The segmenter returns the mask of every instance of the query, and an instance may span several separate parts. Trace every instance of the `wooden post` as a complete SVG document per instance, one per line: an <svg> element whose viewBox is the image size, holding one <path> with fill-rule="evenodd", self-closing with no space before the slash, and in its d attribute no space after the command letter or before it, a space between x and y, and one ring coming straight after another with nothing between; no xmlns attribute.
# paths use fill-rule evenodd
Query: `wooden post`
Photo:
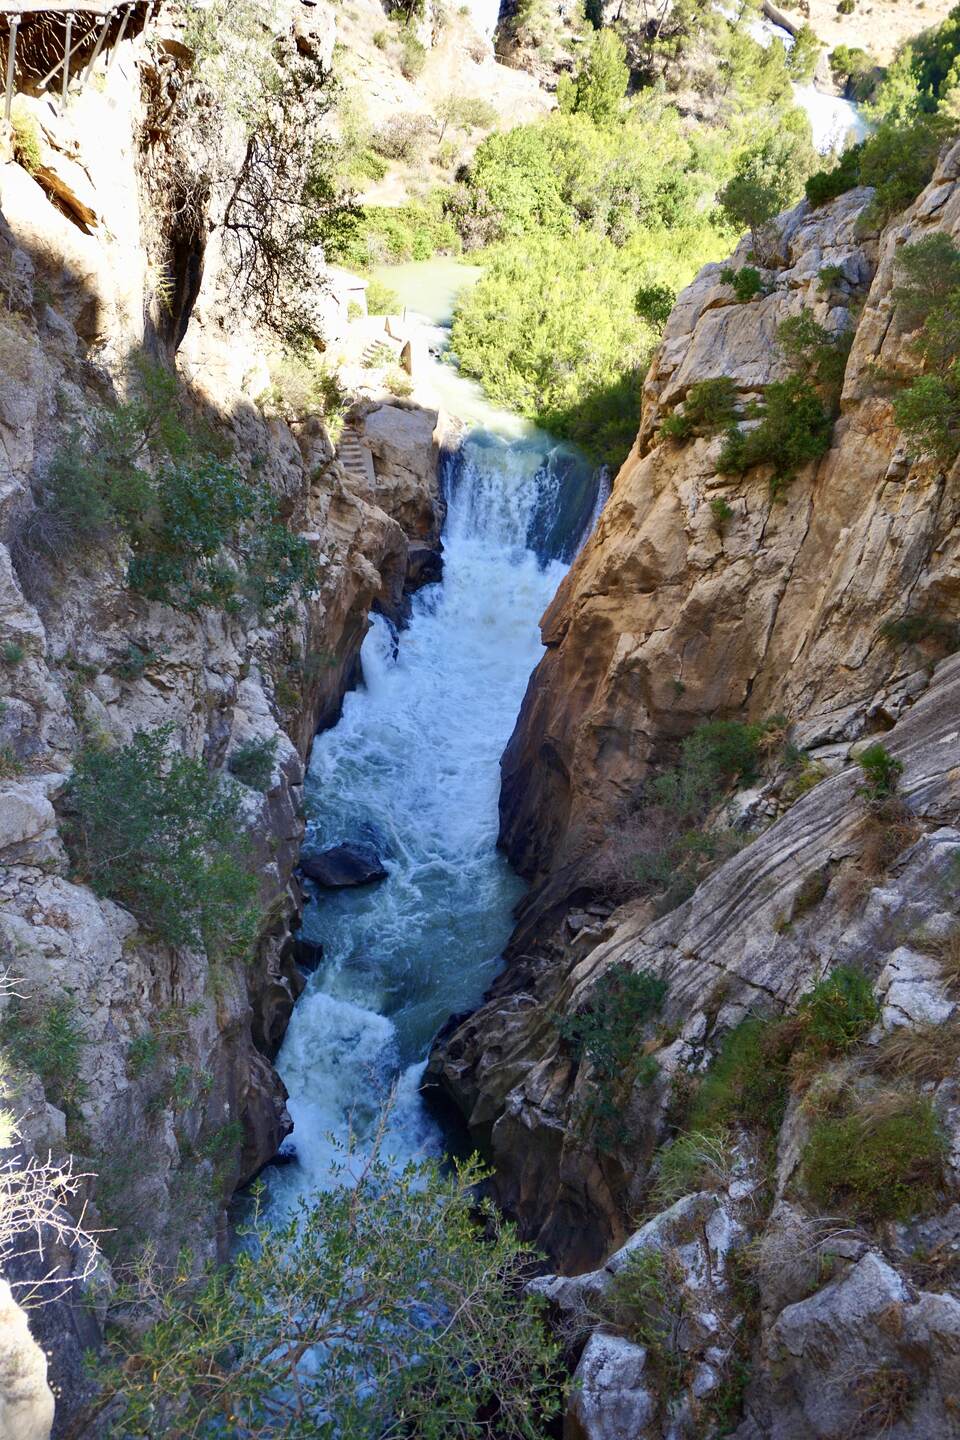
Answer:
<svg viewBox="0 0 960 1440"><path fill-rule="evenodd" d="M5 95L5 108L4 115L6 120L10 121L14 84L17 38L18 29L21 17L18 15L9 17L8 52L6 70Z"/></svg>
<svg viewBox="0 0 960 1440"><path fill-rule="evenodd" d="M68 12L65 19L65 44L61 96L61 105L65 106L67 97L70 69L72 42L72 36L73 16L72 12Z"/></svg>

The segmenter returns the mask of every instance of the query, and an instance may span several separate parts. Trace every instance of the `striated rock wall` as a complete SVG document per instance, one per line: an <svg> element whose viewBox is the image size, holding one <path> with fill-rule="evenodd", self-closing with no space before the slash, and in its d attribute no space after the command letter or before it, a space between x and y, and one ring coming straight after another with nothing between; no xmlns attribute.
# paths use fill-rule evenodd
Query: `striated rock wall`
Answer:
<svg viewBox="0 0 960 1440"><path fill-rule="evenodd" d="M497 1196L560 1271L537 1285L548 1298L579 1380L566 1416L566 1440L649 1440L733 1433L741 1440L882 1433L902 1438L955 1433L956 1338L960 1309L956 1271L929 1258L954 1253L959 1190L954 946L960 902L960 660L933 641L893 645L879 627L911 613L955 623L960 609L959 473L908 459L878 371L910 372L913 362L891 298L897 247L932 230L960 235L960 147L953 149L915 205L878 235L862 232L868 192L853 192L812 213L805 204L781 218L772 293L740 306L709 266L679 299L647 381L642 428L597 528L543 619L544 655L503 762L502 843L533 884L501 976L476 1014L451 1022L432 1052L426 1079L455 1103L495 1167ZM677 742L707 716L762 720L779 711L815 767L799 789L774 772L738 801L730 816L744 843L677 908L657 919L650 901L597 903L590 863L611 844L644 776L676 758ZM794 1080L783 1123L767 1152L736 1114L671 1208L656 1197L667 1145L682 1135L689 1097L741 1019L787 1014L817 980L844 964L867 974L880 1018L854 1054ZM781 375L775 327L805 304L825 327L856 326L832 448L772 502L765 470L736 481L715 473L719 439L662 442L658 425L695 381L727 374L745 399ZM932 1106L946 1146L936 1202L924 1218L874 1225L852 1206L828 1213L813 1200L802 1161L815 1124L864 1092L894 1106L907 1091ZM662 1012L633 1038L634 1057L609 1080L615 1097L602 1134L597 1120L598 1068L569 1041L571 1019L589 1013L616 966L666 983ZM896 811L879 818L865 799L857 754L876 736L902 766ZM900 1034L911 1061L929 1043L935 1059L916 1070L889 1068L889 1037ZM719 496L734 513L718 528L709 503ZM825 292L817 277L826 264L842 271Z"/></svg>
<svg viewBox="0 0 960 1440"><path fill-rule="evenodd" d="M803 204L782 220L772 294L738 305L712 264L681 294L646 382L641 430L636 446L620 472L599 525L541 621L547 653L531 679L517 727L503 758L501 841L520 871L534 879L576 860L600 841L647 771L705 716L788 716L806 748L846 740L889 725L927 683L915 653L900 654L880 637L880 625L910 612L947 612L957 604L957 494L936 469L908 462L873 369L904 363L904 338L892 315L893 258L899 245L936 227L953 235L960 226L959 151L953 151L912 213L893 222L881 237L857 235L870 192L853 191L815 212ZM778 324L805 307L830 330L857 323L833 445L822 461L799 475L781 503L771 501L763 469L740 480L717 475L715 465L722 437L659 443L657 425L696 381L729 375L745 399L787 373L773 342ZM841 267L842 279L825 294L817 277L826 265ZM709 505L723 499L733 516L719 528ZM744 240L732 264L745 264L750 242Z"/></svg>

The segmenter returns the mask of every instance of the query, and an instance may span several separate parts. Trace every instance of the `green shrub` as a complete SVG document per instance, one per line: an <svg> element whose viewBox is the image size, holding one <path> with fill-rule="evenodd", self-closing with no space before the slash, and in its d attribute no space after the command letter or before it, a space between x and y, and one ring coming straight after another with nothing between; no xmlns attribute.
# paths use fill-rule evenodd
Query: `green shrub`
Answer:
<svg viewBox="0 0 960 1440"><path fill-rule="evenodd" d="M788 54L787 61L789 73L794 81L803 84L812 80L816 69L821 43L809 23L803 23L797 32L794 43Z"/></svg>
<svg viewBox="0 0 960 1440"><path fill-rule="evenodd" d="M250 843L243 829L240 796L207 770L203 762L171 750L172 726L138 734L126 745L110 750L88 744L80 753L69 788L65 835L77 878L131 911L144 927L168 944L204 948L211 957L248 955L259 927L258 883L249 866Z"/></svg>
<svg viewBox="0 0 960 1440"><path fill-rule="evenodd" d="M927 640L933 640L952 650L960 645L960 628L957 624L946 621L940 617L928 614L916 614L893 621L886 621L880 626L879 635L894 644L915 645Z"/></svg>
<svg viewBox="0 0 960 1440"><path fill-rule="evenodd" d="M683 442L695 433L711 434L731 423L735 418L736 384L726 376L694 383L685 396L682 413L676 411L662 421L661 434L671 439Z"/></svg>
<svg viewBox="0 0 960 1440"><path fill-rule="evenodd" d="M946 1149L944 1136L930 1100L906 1093L898 1097L885 1096L875 1106L865 1103L850 1114L817 1122L803 1156L802 1171L804 1181L814 1201L828 1212L846 1211L868 1221L905 1220L933 1209L937 1201Z"/></svg>
<svg viewBox="0 0 960 1440"><path fill-rule="evenodd" d="M715 526L722 533L725 526L734 515L733 509L723 497L714 497L709 503Z"/></svg>
<svg viewBox="0 0 960 1440"><path fill-rule="evenodd" d="M275 735L266 739L250 739L244 742L231 753L228 762L228 769L242 784L264 793L268 792L272 786L278 740Z"/></svg>
<svg viewBox="0 0 960 1440"><path fill-rule="evenodd" d="M721 282L732 287L737 300L742 304L768 292L761 274L757 268L749 265L735 269L725 266L720 275Z"/></svg>
<svg viewBox="0 0 960 1440"><path fill-rule="evenodd" d="M523 1291L534 1254L490 1200L476 1199L483 1173L473 1160L445 1173L433 1161L399 1166L344 1157L345 1180L354 1172L357 1180L314 1193L283 1220L268 1224L257 1205L232 1267L199 1270L189 1254L165 1276L145 1261L115 1301L135 1322L111 1328L107 1362L100 1372L91 1423L99 1427L104 1400L110 1404L111 1424L130 1439L170 1434L217 1435L228 1424L236 1434L270 1434L289 1421L305 1435L384 1436L399 1424L408 1435L476 1440L495 1432L503 1440L532 1440L548 1432L563 1396L559 1347L549 1336L539 1300ZM225 1142L213 1154L214 1163L229 1149Z"/></svg>
<svg viewBox="0 0 960 1440"><path fill-rule="evenodd" d="M857 792L866 797L872 806L883 804L892 796L896 789L903 767L902 761L890 755L881 742L875 742L862 751L856 759L864 777L864 782Z"/></svg>
<svg viewBox="0 0 960 1440"><path fill-rule="evenodd" d="M785 1114L789 1090L788 1062L791 1048L776 1024L751 1016L725 1036L719 1053L702 1081L694 1099L689 1119L689 1128L694 1131L715 1133L740 1122L769 1139L778 1133Z"/></svg>
<svg viewBox="0 0 960 1440"><path fill-rule="evenodd" d="M860 167L864 144L862 143L845 149L838 162L829 169L821 170L810 176L805 185L806 197L812 207L817 208L842 194L857 187L860 183Z"/></svg>
<svg viewBox="0 0 960 1440"><path fill-rule="evenodd" d="M894 402L894 417L897 425L901 429L913 455L926 455L946 466L951 465L960 452L960 364L955 362L944 375L922 375L897 396Z"/></svg>
<svg viewBox="0 0 960 1440"><path fill-rule="evenodd" d="M132 642L128 642L127 648L123 658L113 666L114 672L120 679L129 682L135 682L143 677L149 667L154 664L161 658L159 652L144 648Z"/></svg>
<svg viewBox="0 0 960 1440"><path fill-rule="evenodd" d="M635 298L635 307L638 314L652 326L659 329L666 325L676 300L676 293L669 285L655 284L640 285Z"/></svg>
<svg viewBox="0 0 960 1440"><path fill-rule="evenodd" d="M874 996L872 982L861 970L848 966L838 966L800 1000L796 1017L799 1048L815 1057L838 1056L845 1054L861 1041L879 1018L880 1010Z"/></svg>
<svg viewBox="0 0 960 1440"><path fill-rule="evenodd" d="M369 315L398 315L403 308L398 294L387 285L375 279L371 279L368 283L366 292L367 310Z"/></svg>
<svg viewBox="0 0 960 1440"><path fill-rule="evenodd" d="M15 666L22 662L26 655L26 649L20 642L12 641L6 641L0 650L0 657L6 666Z"/></svg>
<svg viewBox="0 0 960 1440"><path fill-rule="evenodd" d="M828 265L821 268L818 274L818 289L821 293L828 294L839 285L844 278L844 272L842 267L838 265Z"/></svg>
<svg viewBox="0 0 960 1440"><path fill-rule="evenodd" d="M733 1153L729 1134L725 1130L709 1131L691 1131L680 1134L657 1152L656 1178L649 1197L651 1207L657 1210L666 1209L687 1194L705 1189L719 1188L729 1182L733 1161Z"/></svg>
<svg viewBox="0 0 960 1440"><path fill-rule="evenodd" d="M181 417L176 377L140 356L133 365L139 395L100 414L89 450L69 441L51 465L42 509L48 517L60 549L82 550L123 538L133 552L127 568L127 585L150 599L192 611L205 605L235 613L246 601L267 610L287 599L295 588L308 595L320 585L308 544L280 522L278 502L266 482L247 479L207 443L208 437L192 434ZM149 446L165 458L152 473L142 466L141 458Z"/></svg>
<svg viewBox="0 0 960 1440"><path fill-rule="evenodd" d="M890 122L882 123L864 145L860 160L860 184L875 186L875 197L865 218L867 225L879 226L913 202L932 178L940 151L955 132L955 122L945 116L924 116L905 126Z"/></svg>
<svg viewBox="0 0 960 1440"><path fill-rule="evenodd" d="M15 105L11 113L12 145L14 158L32 175L36 175L42 167L39 128L33 115L19 105Z"/></svg>
<svg viewBox="0 0 960 1440"><path fill-rule="evenodd" d="M618 35L609 27L597 31L582 61L575 79L564 74L558 84L557 97L560 111L567 114L582 114L599 126L611 125L617 119L630 77L626 47Z"/></svg>
<svg viewBox="0 0 960 1440"><path fill-rule="evenodd" d="M754 403L747 411L748 418L759 419L760 425L749 431L733 428L729 431L717 463L719 473L742 474L759 463L772 466L771 491L775 496L792 480L803 465L817 459L829 449L832 437L833 421L812 384L798 375L786 380L769 384L762 400Z"/></svg>
<svg viewBox="0 0 960 1440"><path fill-rule="evenodd" d="M127 1072L132 1079L139 1079L152 1073L159 1065L166 1053L162 1038L151 1029L148 1029L132 1039L127 1049L126 1060Z"/></svg>
<svg viewBox="0 0 960 1440"><path fill-rule="evenodd" d="M412 33L405 33L402 38L402 45L400 61L400 69L405 78L412 81L421 74L425 66L427 53L423 44Z"/></svg>
<svg viewBox="0 0 960 1440"><path fill-rule="evenodd" d="M382 29L375 30L372 37L374 45L381 50L385 50L389 44L390 40L390 36L388 32Z"/></svg>
<svg viewBox="0 0 960 1440"><path fill-rule="evenodd" d="M616 1125L619 1115L618 1099L634 1082L651 1083L659 1072L656 1063L642 1052L641 1028L660 1011L667 989L667 983L647 971L636 973L623 964L615 964L605 972L591 990L588 1005L577 1013L559 1017L558 1028L561 1038L577 1060L585 1059L590 1063L594 1088L587 1107L586 1120L595 1125L597 1143L606 1148L617 1137Z"/></svg>
<svg viewBox="0 0 960 1440"><path fill-rule="evenodd" d="M692 772L708 776L711 787L733 784L748 785L756 778L760 759L759 743L767 727L761 724L747 724L738 721L717 719L701 723L682 743L682 766Z"/></svg>
<svg viewBox="0 0 960 1440"><path fill-rule="evenodd" d="M855 8L855 0L839 0L837 7L837 13L844 16L852 14Z"/></svg>
<svg viewBox="0 0 960 1440"><path fill-rule="evenodd" d="M730 225L739 230L749 229L754 237L754 247L759 251L764 230L775 217L798 199L816 160L808 130L802 138L785 125L741 153L733 175L717 196Z"/></svg>
<svg viewBox="0 0 960 1440"><path fill-rule="evenodd" d="M77 1106L84 1096L85 1088L80 1078L79 1067L84 1048L89 1042L76 1012L76 1003L71 996L61 995L50 999L13 997L0 1020L0 1041L17 1067L33 1072L41 1078L48 1101L66 1111L69 1118L75 1118Z"/></svg>
<svg viewBox="0 0 960 1440"><path fill-rule="evenodd" d="M794 371L803 374L825 390L834 403L839 396L854 332L851 325L839 331L830 332L818 323L808 309L787 319L778 326L776 338L778 347Z"/></svg>
<svg viewBox="0 0 960 1440"><path fill-rule="evenodd" d="M683 1284L683 1270L675 1255L666 1255L659 1249L638 1247L629 1253L624 1263L613 1275L603 1297L604 1319L646 1350L648 1362L668 1394L676 1394L683 1377L684 1357L675 1339L682 1323L686 1299Z"/></svg>

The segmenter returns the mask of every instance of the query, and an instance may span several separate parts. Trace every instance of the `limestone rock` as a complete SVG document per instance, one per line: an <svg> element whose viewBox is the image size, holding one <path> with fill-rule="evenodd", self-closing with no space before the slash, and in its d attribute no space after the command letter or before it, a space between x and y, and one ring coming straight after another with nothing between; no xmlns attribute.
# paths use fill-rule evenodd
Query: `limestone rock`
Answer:
<svg viewBox="0 0 960 1440"><path fill-rule="evenodd" d="M659 1427L653 1427L657 1411L657 1403L645 1380L646 1350L618 1335L595 1332L589 1339L574 1373L571 1398L564 1420L564 1440L642 1440L653 1440L660 1435Z"/></svg>
<svg viewBox="0 0 960 1440"><path fill-rule="evenodd" d="M47 1383L47 1359L31 1336L26 1316L16 1303L7 1282L0 1278L0 1432L6 1440L48 1440L54 1418L54 1397Z"/></svg>

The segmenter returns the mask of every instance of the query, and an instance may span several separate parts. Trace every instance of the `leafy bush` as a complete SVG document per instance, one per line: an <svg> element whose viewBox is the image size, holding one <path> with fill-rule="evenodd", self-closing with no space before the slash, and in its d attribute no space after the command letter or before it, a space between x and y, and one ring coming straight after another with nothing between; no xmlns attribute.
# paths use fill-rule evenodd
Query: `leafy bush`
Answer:
<svg viewBox="0 0 960 1440"><path fill-rule="evenodd" d="M840 157L838 162L829 169L820 170L808 178L805 185L805 194L811 206L816 208L860 185L860 166L864 143L846 149Z"/></svg>
<svg viewBox="0 0 960 1440"><path fill-rule="evenodd" d="M257 1207L232 1272L208 1268L198 1281L189 1255L166 1278L142 1264L138 1283L122 1289L116 1300L139 1320L114 1331L93 1423L98 1424L104 1398L113 1398L114 1422L126 1437L151 1437L176 1431L197 1436L217 1434L228 1415L238 1432L357 1437L388 1434L400 1416L409 1435L476 1440L495 1432L503 1440L535 1440L547 1433L562 1394L560 1356L543 1323L540 1302L523 1291L533 1255L491 1201L476 1199L483 1173L473 1160L448 1174L432 1161L396 1169L377 1158L357 1169L357 1180L313 1195L280 1224L268 1224Z"/></svg>
<svg viewBox="0 0 960 1440"><path fill-rule="evenodd" d="M933 640L950 649L956 649L960 643L960 626L930 614L915 614L891 621L886 621L880 626L879 633L883 638L893 643L908 645L919 644L926 640Z"/></svg>
<svg viewBox="0 0 960 1440"><path fill-rule="evenodd" d="M660 1009L667 990L667 983L647 971L636 973L623 964L616 964L606 970L591 990L587 1007L574 1014L561 1016L558 1021L559 1034L576 1059L587 1059L591 1065L594 1090L587 1112L588 1121L596 1124L598 1143L606 1147L615 1136L614 1127L619 1114L617 1099L633 1082L650 1083L659 1070L652 1058L643 1056L639 1031Z"/></svg>
<svg viewBox="0 0 960 1440"><path fill-rule="evenodd" d="M13 667L22 662L26 655L26 650L22 643L15 641L6 641L0 649L0 657L5 665Z"/></svg>
<svg viewBox="0 0 960 1440"><path fill-rule="evenodd" d="M858 1044L879 1018L880 1011L873 992L872 982L861 970L850 966L838 966L801 999L797 1012L795 1025L798 1045L807 1053L816 1057L841 1056Z"/></svg>
<svg viewBox="0 0 960 1440"><path fill-rule="evenodd" d="M855 0L839 0L837 7L837 13L844 16L852 14L855 8Z"/></svg>
<svg viewBox="0 0 960 1440"><path fill-rule="evenodd" d="M783 321L777 329L777 345L794 371L803 373L819 387L823 388L834 401L839 397L854 332L851 325L832 333L818 323L808 309Z"/></svg>
<svg viewBox="0 0 960 1440"><path fill-rule="evenodd" d="M770 1137L778 1132L785 1113L789 1087L787 1067L790 1049L775 1024L750 1016L725 1036L719 1053L702 1081L693 1101L689 1121L690 1130L714 1133L738 1121Z"/></svg>
<svg viewBox="0 0 960 1440"><path fill-rule="evenodd" d="M84 550L122 537L133 552L127 568L127 583L147 598L191 610L207 605L235 613L246 600L266 610L285 600L295 588L311 594L319 583L308 544L280 521L277 501L267 484L248 481L235 466L200 444L177 413L177 380L161 367L140 359L134 363L140 395L100 414L90 449L70 441L53 461L40 510L50 518L50 531L44 532L46 548ZM142 466L141 456L151 446L166 457L152 473Z"/></svg>
<svg viewBox="0 0 960 1440"><path fill-rule="evenodd" d="M682 442L695 433L711 434L731 423L735 416L736 386L727 376L698 382L691 386L685 397L682 412L676 412L665 418L661 426L661 435Z"/></svg>
<svg viewBox="0 0 960 1440"><path fill-rule="evenodd" d="M563 239L542 231L526 241L492 251L482 277L462 297L455 313L451 342L463 372L480 379L493 399L543 424L555 434L579 441L598 458L622 460L633 443L639 418L640 370L652 347L653 335L638 324L633 309L633 287L608 241L589 232L578 232ZM583 274L591 273L591 286L584 287Z"/></svg>
<svg viewBox="0 0 960 1440"><path fill-rule="evenodd" d="M77 878L131 911L144 926L168 944L204 948L211 957L245 955L253 946L260 918L257 881L248 864L249 842L243 829L240 798L201 762L171 750L172 726L138 732L128 744L111 750L88 744L80 753L68 791L65 835Z"/></svg>
<svg viewBox="0 0 960 1440"><path fill-rule="evenodd" d="M653 327L659 329L666 325L676 300L676 293L669 285L655 283L642 285L638 289L635 300L636 312Z"/></svg>
<svg viewBox="0 0 960 1440"><path fill-rule="evenodd" d="M722 283L729 285L733 288L736 299L741 303L750 301L760 295L767 293L766 288L760 271L752 266L742 266L735 270L727 266L721 271L720 278Z"/></svg>
<svg viewBox="0 0 960 1440"><path fill-rule="evenodd" d="M20 105L14 105L11 113L12 145L14 158L31 174L35 176L42 167L42 158L38 125L35 117Z"/></svg>
<svg viewBox="0 0 960 1440"><path fill-rule="evenodd" d="M734 515L734 511L723 497L714 497L710 502L710 508L716 528L722 532L723 528Z"/></svg>
<svg viewBox="0 0 960 1440"><path fill-rule="evenodd" d="M372 149L378 154L389 160L397 160L412 164L421 157L430 129L428 118L424 115L416 113L400 113L390 117L373 132L370 143Z"/></svg>
<svg viewBox="0 0 960 1440"><path fill-rule="evenodd" d="M396 315L401 312L402 307L399 295L387 285L375 279L371 279L368 283L366 292L367 312L371 315Z"/></svg>
<svg viewBox="0 0 960 1440"><path fill-rule="evenodd" d="M816 69L821 43L812 27L805 22L799 29L787 58L787 66L792 79L801 84L812 80Z"/></svg>
<svg viewBox="0 0 960 1440"><path fill-rule="evenodd" d="M903 762L890 755L881 742L876 742L864 749L856 759L864 776L864 783L859 790L868 800L872 806L883 804L892 796L897 787L899 777L903 770Z"/></svg>
<svg viewBox="0 0 960 1440"><path fill-rule="evenodd" d="M626 60L627 54L625 45L612 29L606 28L597 31L574 80L565 73L558 82L557 97L561 113L582 114L599 126L611 125L616 119L627 88L630 73Z"/></svg>
<svg viewBox="0 0 960 1440"><path fill-rule="evenodd" d="M738 230L749 229L754 237L754 249L761 250L765 229L775 217L798 199L816 161L808 128L802 138L785 126L743 152L739 158L733 175L720 192L718 198L729 223Z"/></svg>
<svg viewBox="0 0 960 1440"><path fill-rule="evenodd" d="M268 792L272 785L277 747L277 737L273 736L266 739L258 739L252 738L244 742L231 753L228 762L228 769L242 784L264 793Z"/></svg>
<svg viewBox="0 0 960 1440"><path fill-rule="evenodd" d="M75 1117L76 1107L85 1094L79 1071L83 1049L90 1042L76 1014L76 1003L70 996L61 995L50 999L13 997L0 1020L0 1043L18 1067L37 1074L42 1081L48 1101L66 1111L71 1118Z"/></svg>
<svg viewBox="0 0 960 1440"><path fill-rule="evenodd" d="M686 1299L683 1283L683 1268L675 1254L668 1255L652 1247L634 1248L612 1278L603 1297L603 1315L606 1320L646 1350L649 1363L668 1394L675 1393L683 1377L684 1358L675 1340L682 1324Z"/></svg>
<svg viewBox="0 0 960 1440"><path fill-rule="evenodd" d="M930 1100L908 1093L882 1096L877 1104L863 1103L850 1114L820 1120L814 1128L803 1156L803 1179L815 1202L828 1212L849 1211L868 1221L901 1220L930 1211L936 1204L946 1150L945 1140Z"/></svg>
<svg viewBox="0 0 960 1440"><path fill-rule="evenodd" d="M400 62L400 69L405 78L412 81L421 74L425 65L427 53L425 46L410 32L403 34Z"/></svg>
<svg viewBox="0 0 960 1440"><path fill-rule="evenodd" d="M860 183L875 187L875 195L865 221L878 227L913 202L932 178L941 148L956 132L956 123L945 116L920 117L910 125L900 125L890 122L880 125L865 144L860 159Z"/></svg>
<svg viewBox="0 0 960 1440"><path fill-rule="evenodd" d="M831 417L813 386L798 375L788 379L768 385L762 400L754 403L747 409L747 417L761 421L757 427L749 431L734 428L729 431L717 463L719 473L742 474L757 464L772 465L771 491L776 496L804 464L817 459L830 448L833 425Z"/></svg>

